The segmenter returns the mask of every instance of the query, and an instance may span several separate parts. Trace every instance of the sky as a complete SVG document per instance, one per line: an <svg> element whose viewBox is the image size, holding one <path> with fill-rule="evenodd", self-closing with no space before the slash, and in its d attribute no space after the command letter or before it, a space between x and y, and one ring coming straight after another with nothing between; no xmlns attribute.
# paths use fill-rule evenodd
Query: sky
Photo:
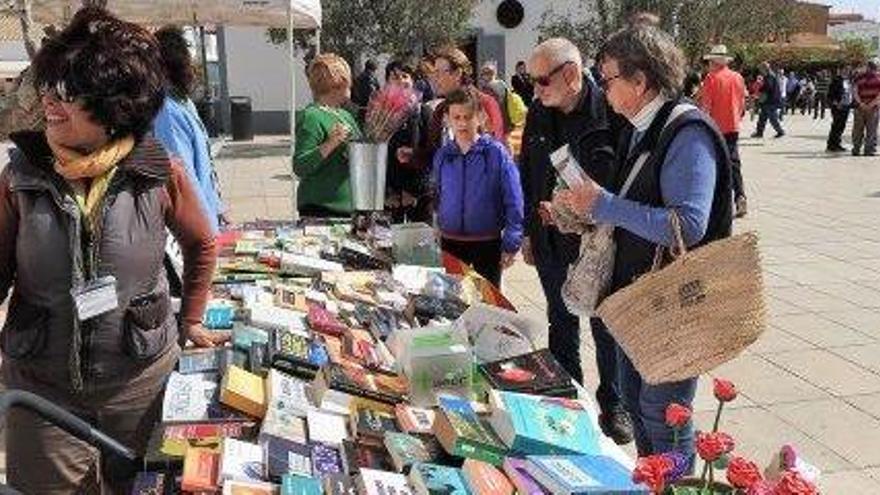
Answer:
<svg viewBox="0 0 880 495"><path fill-rule="evenodd" d="M871 18L876 20L880 20L880 1L876 0L811 0L812 3L818 3L832 6L832 12L837 13L849 13L853 12L862 14L867 18Z"/></svg>

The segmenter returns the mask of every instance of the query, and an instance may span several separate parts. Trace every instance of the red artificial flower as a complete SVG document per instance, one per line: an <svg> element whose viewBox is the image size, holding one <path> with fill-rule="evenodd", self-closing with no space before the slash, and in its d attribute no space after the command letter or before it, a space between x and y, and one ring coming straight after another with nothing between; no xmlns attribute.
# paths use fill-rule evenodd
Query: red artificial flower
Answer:
<svg viewBox="0 0 880 495"><path fill-rule="evenodd" d="M735 488L742 489L747 489L763 480L760 470L756 464L741 457L733 457L730 461L727 467L727 479Z"/></svg>
<svg viewBox="0 0 880 495"><path fill-rule="evenodd" d="M763 480L756 483L751 486L745 491L745 495L774 495L774 485L769 482L765 480Z"/></svg>
<svg viewBox="0 0 880 495"><path fill-rule="evenodd" d="M787 470L777 484L772 495L818 495L818 490L816 486L804 479L798 471L792 470Z"/></svg>
<svg viewBox="0 0 880 495"><path fill-rule="evenodd" d="M738 392L734 384L730 381L716 378L714 381L714 394L717 399L722 402L729 402L734 400L737 396Z"/></svg>
<svg viewBox="0 0 880 495"><path fill-rule="evenodd" d="M633 482L644 484L655 494L660 494L664 490L666 478L674 466L670 459L662 455L652 455L645 457L639 458L635 469L632 476Z"/></svg>
<svg viewBox="0 0 880 495"><path fill-rule="evenodd" d="M691 418L692 412L688 407L676 403L672 403L667 406L665 413L665 422L669 427L678 429L684 427L688 423Z"/></svg>
<svg viewBox="0 0 880 495"><path fill-rule="evenodd" d="M732 437L726 433L720 432L712 432L708 433L698 432L696 440L696 448L697 452L702 459L708 462L713 462L719 459L723 455L732 451L735 445Z"/></svg>

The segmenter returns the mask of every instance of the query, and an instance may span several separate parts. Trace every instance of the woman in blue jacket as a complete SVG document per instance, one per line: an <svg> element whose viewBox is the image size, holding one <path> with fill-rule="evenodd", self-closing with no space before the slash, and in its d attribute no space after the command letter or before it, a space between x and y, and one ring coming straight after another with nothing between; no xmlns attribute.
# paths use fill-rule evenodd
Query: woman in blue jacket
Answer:
<svg viewBox="0 0 880 495"><path fill-rule="evenodd" d="M505 146L490 135L480 133L481 122L485 119L482 113L479 95L472 89L455 90L447 96L448 120L452 138L439 149L434 158L433 177L438 200L437 217L442 249L469 264L481 275L499 288L502 269L510 266L521 246L523 233L523 198L518 170Z"/></svg>
<svg viewBox="0 0 880 495"><path fill-rule="evenodd" d="M182 160L190 179L196 186L202 209L215 233L224 222L224 208L221 202L219 184L210 153L208 134L189 95L195 76L192 66L190 52L182 31L178 27L170 26L156 32L165 69L167 82L166 97L162 107L154 122L154 134L169 154Z"/></svg>

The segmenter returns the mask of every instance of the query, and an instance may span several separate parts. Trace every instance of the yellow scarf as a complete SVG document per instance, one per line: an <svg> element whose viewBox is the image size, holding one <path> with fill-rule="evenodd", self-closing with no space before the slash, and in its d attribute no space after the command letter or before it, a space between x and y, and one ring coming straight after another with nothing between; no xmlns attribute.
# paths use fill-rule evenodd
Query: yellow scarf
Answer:
<svg viewBox="0 0 880 495"><path fill-rule="evenodd" d="M49 140L49 145L53 152L55 159L55 171L67 180L73 188L75 193L75 198L82 212L88 221L87 225L90 230L94 230L98 220L97 216L98 206L102 201L106 193L117 166L132 150L134 146L134 138L129 136L109 143L87 155L83 155L76 151Z"/></svg>

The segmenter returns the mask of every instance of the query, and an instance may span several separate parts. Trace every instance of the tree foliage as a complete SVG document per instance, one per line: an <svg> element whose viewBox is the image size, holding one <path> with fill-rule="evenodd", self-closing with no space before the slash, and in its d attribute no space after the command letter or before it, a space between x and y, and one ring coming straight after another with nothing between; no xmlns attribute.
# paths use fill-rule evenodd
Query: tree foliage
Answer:
<svg viewBox="0 0 880 495"><path fill-rule="evenodd" d="M576 8L562 13L552 8L545 12L539 27L542 37L563 36L570 38L588 55L594 53L603 39L612 31L620 27L637 12L648 12L660 17L660 27L673 34L690 61L694 62L714 43L725 43L731 45L762 42L771 39L783 39L792 31L796 21L793 0L581 0Z"/></svg>
<svg viewBox="0 0 880 495"><path fill-rule="evenodd" d="M769 44L765 43L736 46L734 51L746 67L754 67L762 62L767 61L775 65L800 72L843 66L857 66L869 59L871 54L871 47L867 41L859 39L846 39L839 42L839 48L828 46L812 46L806 47L800 46Z"/></svg>
<svg viewBox="0 0 880 495"><path fill-rule="evenodd" d="M431 46L454 40L464 34L473 10L479 0L322 0L323 26L321 33L321 49L339 54L354 65L365 57L383 54L419 53ZM286 29L276 29L269 32L269 38L272 42L279 43L286 41ZM295 38L300 46L308 45L310 33L296 33Z"/></svg>

